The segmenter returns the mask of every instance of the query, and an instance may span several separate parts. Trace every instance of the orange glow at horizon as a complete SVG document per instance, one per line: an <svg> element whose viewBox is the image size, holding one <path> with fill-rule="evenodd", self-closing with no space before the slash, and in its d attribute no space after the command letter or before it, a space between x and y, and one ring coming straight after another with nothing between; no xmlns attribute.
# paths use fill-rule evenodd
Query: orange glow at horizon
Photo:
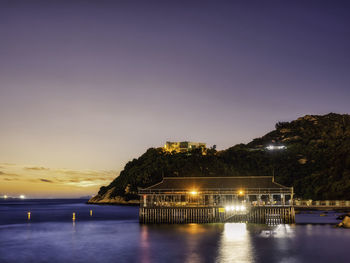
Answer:
<svg viewBox="0 0 350 263"><path fill-rule="evenodd" d="M77 197L95 195L101 186L109 184L118 174L114 171L77 170L57 169L31 166L27 166L10 164L0 164L1 168L0 179L0 196L5 199L10 197L31 198L42 198L47 197L51 198L58 197Z"/></svg>

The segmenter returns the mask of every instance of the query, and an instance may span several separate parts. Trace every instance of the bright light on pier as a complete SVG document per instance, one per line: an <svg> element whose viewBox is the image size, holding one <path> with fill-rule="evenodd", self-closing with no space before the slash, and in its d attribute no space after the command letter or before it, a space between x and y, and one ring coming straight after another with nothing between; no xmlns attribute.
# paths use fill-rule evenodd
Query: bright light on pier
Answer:
<svg viewBox="0 0 350 263"><path fill-rule="evenodd" d="M227 212L230 211L231 211L235 210L235 206L226 206L225 209Z"/></svg>
<svg viewBox="0 0 350 263"><path fill-rule="evenodd" d="M190 192L192 195L197 195L199 193L197 191L193 190Z"/></svg>
<svg viewBox="0 0 350 263"><path fill-rule="evenodd" d="M233 211L245 211L246 209L246 207L242 205L243 206L226 206L225 208L226 212Z"/></svg>
<svg viewBox="0 0 350 263"><path fill-rule="evenodd" d="M25 195L20 195L19 198L21 199L25 199L26 198Z"/></svg>

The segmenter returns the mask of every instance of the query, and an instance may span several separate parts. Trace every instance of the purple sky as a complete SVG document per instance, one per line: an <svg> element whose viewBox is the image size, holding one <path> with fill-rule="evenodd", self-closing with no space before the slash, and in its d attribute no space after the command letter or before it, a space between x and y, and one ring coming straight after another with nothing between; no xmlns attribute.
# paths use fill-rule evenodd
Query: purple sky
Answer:
<svg viewBox="0 0 350 263"><path fill-rule="evenodd" d="M261 136L273 129L276 122L292 120L305 114L350 113L350 4L345 1L216 1L209 2L199 1L30 1L2 0L0 4L0 163L26 164L73 169L120 170L127 161L142 154L148 147L163 145L166 140L189 140L206 142L221 149Z"/></svg>

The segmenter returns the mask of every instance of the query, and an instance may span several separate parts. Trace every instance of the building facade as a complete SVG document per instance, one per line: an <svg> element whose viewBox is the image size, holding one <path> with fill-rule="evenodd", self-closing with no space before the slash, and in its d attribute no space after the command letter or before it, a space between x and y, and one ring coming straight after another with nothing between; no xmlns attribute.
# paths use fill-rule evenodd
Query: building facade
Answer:
<svg viewBox="0 0 350 263"><path fill-rule="evenodd" d="M201 149L203 153L204 152L206 148L206 144L205 143L195 142L184 141L182 142L170 142L168 140L164 146L164 150L171 152L175 151L176 152L187 152L196 149Z"/></svg>

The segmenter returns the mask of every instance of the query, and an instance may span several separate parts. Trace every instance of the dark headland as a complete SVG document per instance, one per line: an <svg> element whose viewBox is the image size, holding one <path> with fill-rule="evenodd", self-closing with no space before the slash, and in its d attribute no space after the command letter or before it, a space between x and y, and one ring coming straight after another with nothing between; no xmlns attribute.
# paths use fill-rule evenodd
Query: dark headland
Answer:
<svg viewBox="0 0 350 263"><path fill-rule="evenodd" d="M138 189L150 186L161 181L164 176L170 177L195 176L260 176L273 175L278 182L287 186L294 186L295 198L319 200L350 200L350 115L330 113L326 115L307 115L290 122L277 122L274 130L259 138L253 140L247 144L239 144L222 151L217 151L215 146L208 148L205 155L200 149L182 153L170 153L162 148L150 148L142 156L127 163L119 175L107 186L101 187L97 195L90 199L88 203L103 204L138 204ZM287 147L283 150L273 151L265 149L269 145L283 145Z"/></svg>

